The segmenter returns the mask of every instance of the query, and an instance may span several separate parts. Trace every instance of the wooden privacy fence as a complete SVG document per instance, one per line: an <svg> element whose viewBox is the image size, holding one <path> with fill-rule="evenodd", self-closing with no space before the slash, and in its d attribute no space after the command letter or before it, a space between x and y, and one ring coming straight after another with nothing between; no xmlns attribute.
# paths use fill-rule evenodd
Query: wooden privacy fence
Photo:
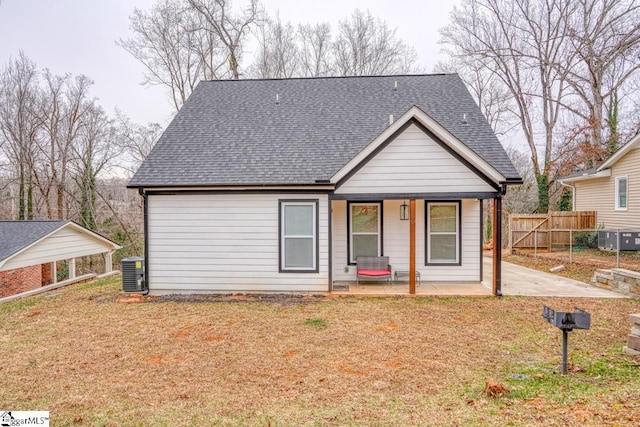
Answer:
<svg viewBox="0 0 640 427"><path fill-rule="evenodd" d="M572 231L581 230L594 230L596 226L596 211L577 211L567 212L551 211L546 214L514 214L509 217L509 249L545 249L549 251L557 247L569 247Z"/></svg>

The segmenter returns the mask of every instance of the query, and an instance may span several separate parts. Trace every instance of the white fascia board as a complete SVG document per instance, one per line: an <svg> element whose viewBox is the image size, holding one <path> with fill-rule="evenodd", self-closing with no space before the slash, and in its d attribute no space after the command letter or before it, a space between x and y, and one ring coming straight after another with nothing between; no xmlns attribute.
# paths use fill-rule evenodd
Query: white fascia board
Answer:
<svg viewBox="0 0 640 427"><path fill-rule="evenodd" d="M615 153L600 166L597 170L599 171L610 168L614 164L621 158L634 148L640 145L640 132L626 144Z"/></svg>
<svg viewBox="0 0 640 427"><path fill-rule="evenodd" d="M249 192L262 191L283 191L302 190L306 191L313 190L323 191L334 190L335 186L332 184L310 185L261 185L231 186L227 185L219 186L179 186L173 187L169 186L163 187L146 187L142 186L145 192L149 193L166 191L171 192L196 191L245 191Z"/></svg>
<svg viewBox="0 0 640 427"><path fill-rule="evenodd" d="M604 169L606 170L599 171L594 173L581 175L568 178L563 178L565 179L560 180L560 183L571 183L576 182L583 181L611 176L611 169Z"/></svg>
<svg viewBox="0 0 640 427"><path fill-rule="evenodd" d="M491 165L463 143L446 129L417 106L413 106L397 120L389 126L377 137L353 158L342 168L331 177L330 182L336 184L350 172L350 171L356 167L406 123L413 118L417 120L450 148L476 168L487 177L497 184L502 183L507 179Z"/></svg>

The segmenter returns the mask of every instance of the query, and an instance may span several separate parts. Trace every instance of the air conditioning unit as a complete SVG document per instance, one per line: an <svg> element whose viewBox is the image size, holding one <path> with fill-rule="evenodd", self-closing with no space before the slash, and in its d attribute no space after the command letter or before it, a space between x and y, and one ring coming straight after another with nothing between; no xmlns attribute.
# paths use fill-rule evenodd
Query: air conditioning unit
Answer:
<svg viewBox="0 0 640 427"><path fill-rule="evenodd" d="M618 241L620 242L620 251L640 251L640 232L634 231L620 231L620 235L618 238L618 231L604 230L600 230L598 233L598 247L601 249L614 250L618 250Z"/></svg>
<svg viewBox="0 0 640 427"><path fill-rule="evenodd" d="M121 263L122 279L122 288L123 292L141 292L145 289L144 266L144 257L129 257L131 258L122 259Z"/></svg>

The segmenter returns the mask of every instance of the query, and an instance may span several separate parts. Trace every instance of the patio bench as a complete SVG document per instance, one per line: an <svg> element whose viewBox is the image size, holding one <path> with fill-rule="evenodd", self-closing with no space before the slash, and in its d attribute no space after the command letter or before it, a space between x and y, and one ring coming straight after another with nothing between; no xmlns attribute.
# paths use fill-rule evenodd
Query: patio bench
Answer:
<svg viewBox="0 0 640 427"><path fill-rule="evenodd" d="M358 286L360 278L377 279L386 278L388 282L391 282L391 271L392 267L389 263L389 256L360 256L356 258L357 266L357 279L356 286Z"/></svg>

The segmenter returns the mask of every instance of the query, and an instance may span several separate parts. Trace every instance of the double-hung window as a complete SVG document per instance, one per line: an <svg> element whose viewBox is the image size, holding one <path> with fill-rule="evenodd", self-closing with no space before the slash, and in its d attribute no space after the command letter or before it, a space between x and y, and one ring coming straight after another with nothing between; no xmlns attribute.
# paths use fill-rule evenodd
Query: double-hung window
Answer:
<svg viewBox="0 0 640 427"><path fill-rule="evenodd" d="M318 272L318 200L280 200L280 270L284 272Z"/></svg>
<svg viewBox="0 0 640 427"><path fill-rule="evenodd" d="M427 202L426 229L426 265L460 265L460 202Z"/></svg>
<svg viewBox="0 0 640 427"><path fill-rule="evenodd" d="M381 256L381 203L349 203L349 260L351 264L355 264L358 256Z"/></svg>
<svg viewBox="0 0 640 427"><path fill-rule="evenodd" d="M615 182L615 204L616 202L615 209L618 210L627 210L628 196L628 177L616 177Z"/></svg>

